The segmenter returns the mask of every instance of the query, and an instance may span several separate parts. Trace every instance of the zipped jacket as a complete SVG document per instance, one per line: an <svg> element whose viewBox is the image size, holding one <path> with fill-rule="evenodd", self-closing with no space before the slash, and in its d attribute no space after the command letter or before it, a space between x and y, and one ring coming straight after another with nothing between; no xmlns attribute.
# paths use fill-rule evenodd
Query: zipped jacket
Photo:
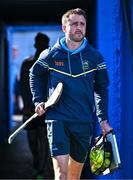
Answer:
<svg viewBox="0 0 133 180"><path fill-rule="evenodd" d="M36 105L41 102L44 102L45 93L47 87L47 96L49 97L54 90L56 86L59 82L63 82L63 91L61 96L59 100L56 104L49 108L46 114L46 121L57 120L61 121L82 123L93 122L94 118L94 114L96 111L99 121L108 120L108 85L109 83L106 65L101 54L95 49L90 45L85 37L81 46L77 49L73 51L68 49L65 43L65 37L60 38L51 50L46 50L42 52L39 58L30 70L30 84L31 90L33 97L33 101ZM45 84L43 79L48 75L48 85Z"/></svg>

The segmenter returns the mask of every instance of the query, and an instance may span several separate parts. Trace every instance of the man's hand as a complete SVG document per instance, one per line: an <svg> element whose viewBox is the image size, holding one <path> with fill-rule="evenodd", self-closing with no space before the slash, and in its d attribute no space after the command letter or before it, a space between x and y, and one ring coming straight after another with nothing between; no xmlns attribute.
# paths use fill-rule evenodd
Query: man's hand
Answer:
<svg viewBox="0 0 133 180"><path fill-rule="evenodd" d="M37 116L42 116L46 111L45 107L45 103L43 102L40 103L36 105L38 106L35 107L35 112L39 115Z"/></svg>
<svg viewBox="0 0 133 180"><path fill-rule="evenodd" d="M104 122L103 120L100 124L102 130L103 136L104 136L109 133L109 132L113 130L113 129L108 123L106 119Z"/></svg>

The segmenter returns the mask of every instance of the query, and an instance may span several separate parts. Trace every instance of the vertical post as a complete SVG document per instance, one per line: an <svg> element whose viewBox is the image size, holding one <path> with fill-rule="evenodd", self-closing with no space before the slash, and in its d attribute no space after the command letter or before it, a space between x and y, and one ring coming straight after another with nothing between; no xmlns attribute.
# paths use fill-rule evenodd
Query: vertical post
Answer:
<svg viewBox="0 0 133 180"><path fill-rule="evenodd" d="M9 104L8 87L8 61L7 57L8 55L6 49L7 49L6 45L7 47L6 39L6 35L5 31L4 26L3 24L0 24L0 142L7 140L8 135L9 131Z"/></svg>

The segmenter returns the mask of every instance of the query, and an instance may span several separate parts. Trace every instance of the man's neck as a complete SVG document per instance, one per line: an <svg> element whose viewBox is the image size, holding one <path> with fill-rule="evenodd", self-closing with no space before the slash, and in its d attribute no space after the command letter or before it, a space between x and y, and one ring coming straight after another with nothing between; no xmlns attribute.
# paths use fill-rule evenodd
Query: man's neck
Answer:
<svg viewBox="0 0 133 180"><path fill-rule="evenodd" d="M67 39L66 40L66 44L69 49L72 50L78 49L81 45L83 41L79 42L74 42Z"/></svg>

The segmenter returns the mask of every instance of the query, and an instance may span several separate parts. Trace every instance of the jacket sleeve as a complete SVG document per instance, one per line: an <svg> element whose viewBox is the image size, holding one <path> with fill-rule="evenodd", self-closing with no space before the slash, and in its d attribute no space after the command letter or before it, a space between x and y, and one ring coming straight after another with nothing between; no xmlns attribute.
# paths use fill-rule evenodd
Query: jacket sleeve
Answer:
<svg viewBox="0 0 133 180"><path fill-rule="evenodd" d="M96 72L94 84L95 98L96 108L96 112L99 122L106 120L108 120L108 90L109 80L107 71L106 66L106 65L101 54L99 54L99 58L97 66L97 70Z"/></svg>
<svg viewBox="0 0 133 180"><path fill-rule="evenodd" d="M42 102L45 102L47 99L47 90L48 74L48 64L46 60L47 60L46 55L44 56L40 55L40 56L36 62L34 63L29 72L30 86L31 91L33 98L32 97L33 102L35 105L35 107L38 103Z"/></svg>

